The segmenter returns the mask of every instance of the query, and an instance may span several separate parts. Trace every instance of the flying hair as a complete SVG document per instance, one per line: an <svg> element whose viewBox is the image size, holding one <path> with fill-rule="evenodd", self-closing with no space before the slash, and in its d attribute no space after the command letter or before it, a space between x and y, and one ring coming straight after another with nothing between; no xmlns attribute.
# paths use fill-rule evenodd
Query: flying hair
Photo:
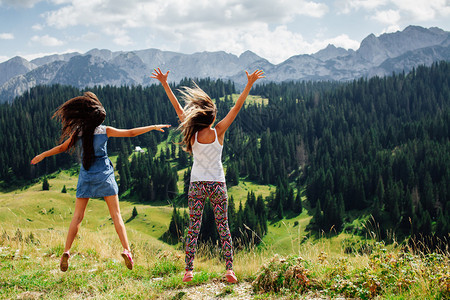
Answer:
<svg viewBox="0 0 450 300"><path fill-rule="evenodd" d="M67 101L56 110L52 118L55 118L61 121L62 125L62 132L60 138L60 142L61 142L68 138L72 138L69 144L69 149L72 150L80 136L83 140L83 166L87 171L92 164L94 158L93 137L95 128L101 124L102 124L106 116L106 112L103 106L94 93L90 92L85 92L83 96L78 96Z"/></svg>
<svg viewBox="0 0 450 300"><path fill-rule="evenodd" d="M216 106L209 96L193 81L193 87L183 87L179 90L185 103L184 112L184 119L178 128L181 129L183 136L182 145L184 145L183 149L187 152L192 153L191 137L200 130L208 127L214 122L217 112Z"/></svg>

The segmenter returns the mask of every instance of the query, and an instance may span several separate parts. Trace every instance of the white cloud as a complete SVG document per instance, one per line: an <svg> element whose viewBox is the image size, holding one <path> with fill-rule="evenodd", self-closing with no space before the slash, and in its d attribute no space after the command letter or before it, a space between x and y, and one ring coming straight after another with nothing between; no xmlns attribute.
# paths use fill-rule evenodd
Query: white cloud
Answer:
<svg viewBox="0 0 450 300"><path fill-rule="evenodd" d="M35 31L39 31L43 30L43 25L41 24L36 24L32 26L32 29Z"/></svg>
<svg viewBox="0 0 450 300"><path fill-rule="evenodd" d="M22 7L29 8L33 7L36 3L44 1L42 0L0 0L0 5L4 4L4 5L8 6L17 7Z"/></svg>
<svg viewBox="0 0 450 300"><path fill-rule="evenodd" d="M82 35L78 40L82 41L83 42L94 42L100 39L100 34L95 32L90 31L85 34Z"/></svg>
<svg viewBox="0 0 450 300"><path fill-rule="evenodd" d="M355 50L359 48L360 44L360 42L353 40L346 34L342 34L336 37L323 40L320 40L320 42L315 42L315 48L314 52L316 52L324 48L329 44L333 44L337 47L341 47L347 49L353 49Z"/></svg>
<svg viewBox="0 0 450 300"><path fill-rule="evenodd" d="M57 5L66 4L73 2L73 0L52 0L50 1Z"/></svg>
<svg viewBox="0 0 450 300"><path fill-rule="evenodd" d="M401 27L399 25L393 24L382 30L380 34L389 33L391 33L396 32L401 30Z"/></svg>
<svg viewBox="0 0 450 300"><path fill-rule="evenodd" d="M4 62L10 59L10 57L4 56L0 56L0 63Z"/></svg>
<svg viewBox="0 0 450 300"><path fill-rule="evenodd" d="M450 4L448 0L392 0L392 3L397 7L406 13L409 13L415 21L424 21L433 20L437 16L444 16L442 17L450 16Z"/></svg>
<svg viewBox="0 0 450 300"><path fill-rule="evenodd" d="M336 0L336 5L339 11L345 14L362 9L365 10L372 10L385 5L390 1L388 0L338 0L337 2Z"/></svg>
<svg viewBox="0 0 450 300"><path fill-rule="evenodd" d="M147 2L139 0L95 0L89 1L74 0L70 1L55 1L59 4L68 4L58 9L50 12L45 15L48 25L60 28L77 25L85 25L114 24L126 27L143 27L153 23L173 24L180 23L192 23L207 24L214 23L223 26L230 24L243 24L256 21L277 22L284 23L299 15L317 18L323 17L328 12L328 5L321 3L303 0L280 0L276 1L270 0L251 1L231 0L219 0L215 1L203 0L156 0Z"/></svg>
<svg viewBox="0 0 450 300"><path fill-rule="evenodd" d="M371 18L381 23L393 25L394 24L398 24L401 18L400 13L398 10L393 10L389 9L391 10L377 11L375 14L375 15Z"/></svg>
<svg viewBox="0 0 450 300"><path fill-rule="evenodd" d="M302 0L280 0L276 1L270 0L249 1L233 0L210 1L188 0L177 0L169 2L161 1L157 14L158 22L183 24L188 23L210 24L214 26L234 26L256 22L279 23L283 24L289 22L296 16L307 16L317 18L323 17L328 11L328 6L322 3Z"/></svg>
<svg viewBox="0 0 450 300"><path fill-rule="evenodd" d="M98 31L109 37L116 45L125 46L137 44L131 37L135 30L145 30L147 43L161 49L165 47L172 50L176 47L184 47L176 51L206 51L224 50L239 54L248 49L257 49L260 55L277 61L290 55L297 54L305 48L310 49L301 36L288 31L285 25L298 16L316 18L322 18L328 11L328 6L318 1L298 0L262 0L258 1L226 0L211 1L207 0L155 0L151 1L131 0L93 0L89 1L73 0L52 0L62 6L43 15L48 26L62 29L73 26L88 27L93 31ZM273 24L275 29L269 30L268 24ZM159 45L154 45L155 41L159 41ZM277 44L272 43L277 40Z"/></svg>
<svg viewBox="0 0 450 300"><path fill-rule="evenodd" d="M138 0L93 0L89 1L73 0L53 0L54 3L63 4L63 6L55 10L47 12L43 16L46 20L48 26L62 29L73 26L94 26L111 37L114 42L120 45L132 45L128 32L137 28L149 28L153 31L160 30L171 35L178 35L187 29L201 32L204 28L220 30L226 28L233 30L252 26L261 22L279 24L284 24L291 21L295 17L300 15L316 18L324 17L328 10L327 5L313 1L299 0L281 0L277 1L269 0L252 1L232 0L219 0L215 1L203 0L156 0L149 2Z"/></svg>
<svg viewBox="0 0 450 300"><path fill-rule="evenodd" d="M40 36L34 35L31 39L32 42L39 43L44 46L48 46L52 47L56 46L60 46L64 44L65 43L61 41L56 38L52 37L48 35Z"/></svg>
<svg viewBox="0 0 450 300"><path fill-rule="evenodd" d="M339 0L335 2L339 11L346 14L353 12L353 11L364 10L369 12L377 10L387 11L392 10L400 10L402 13L402 18L409 21L423 21L432 20L437 16L444 16L442 17L450 16L450 4L448 0ZM381 22L385 23L387 22L383 21ZM376 18L380 16L375 16Z"/></svg>
<svg viewBox="0 0 450 300"><path fill-rule="evenodd" d="M24 58L29 61L30 61L37 58L41 58L47 56L58 54L72 53L75 52L82 53L82 51L75 49L67 49L67 50L60 52L44 52L28 54L24 55L19 53L18 55Z"/></svg>
<svg viewBox="0 0 450 300"><path fill-rule="evenodd" d="M291 31L284 25L278 26L271 30L268 25L263 23L254 24L247 28L236 28L231 31L225 28L212 30L205 28L201 30L195 31L172 32L173 36L171 36L172 43L168 43L166 38L166 44L156 46L160 49L169 49L173 51L189 52L206 51L218 51L225 50L234 54L238 55L247 50L250 50L273 63L277 64L292 56L307 53L314 53L324 48L330 43L347 49L351 48L356 49L359 47L359 43L350 39L347 35L340 35L336 37L328 39L318 39L312 42L306 41L302 35ZM153 46L149 42L148 46Z"/></svg>
<svg viewBox="0 0 450 300"><path fill-rule="evenodd" d="M14 39L14 35L10 33L0 33L0 40L12 40Z"/></svg>

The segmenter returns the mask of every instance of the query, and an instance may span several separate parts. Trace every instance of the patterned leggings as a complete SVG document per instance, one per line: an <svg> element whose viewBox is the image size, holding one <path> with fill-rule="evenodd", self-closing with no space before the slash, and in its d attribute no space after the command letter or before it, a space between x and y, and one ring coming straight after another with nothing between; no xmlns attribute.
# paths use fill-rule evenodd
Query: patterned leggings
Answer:
<svg viewBox="0 0 450 300"><path fill-rule="evenodd" d="M204 205L206 197L209 197L212 205L215 217L215 221L222 245L222 249L226 262L226 270L233 270L233 258L232 241L227 218L228 198L226 185L224 182L202 181L190 182L190 185L188 195L188 203L190 216L189 229L186 244L186 257L185 259L187 271L192 271L198 237L199 236Z"/></svg>

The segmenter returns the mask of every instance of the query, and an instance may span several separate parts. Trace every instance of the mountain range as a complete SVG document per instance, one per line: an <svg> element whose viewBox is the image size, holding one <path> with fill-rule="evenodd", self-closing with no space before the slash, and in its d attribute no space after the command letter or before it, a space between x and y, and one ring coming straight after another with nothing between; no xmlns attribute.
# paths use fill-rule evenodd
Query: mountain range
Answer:
<svg viewBox="0 0 450 300"><path fill-rule="evenodd" d="M436 61L450 60L450 32L435 27L427 28L416 26L409 26L402 31L387 33L377 36L371 34L364 39L357 50L348 50L330 45L314 54L305 54L293 56L278 64L274 64L250 51L246 51L239 56L222 51L187 54L150 49L127 52L93 49L83 54L73 53L46 56L29 61L18 56L0 64L0 102L11 102L15 98L36 85L63 84L81 88L108 85L118 86L123 85L149 85L157 82L149 77L154 68L159 67L163 70L171 70L169 78L172 82L178 82L184 78L207 78L229 80L234 81L238 87L242 87L246 82L244 70L264 69L266 80L276 82L304 80L328 80L347 81L362 77L384 76L397 72L408 71L419 65L429 65Z"/></svg>

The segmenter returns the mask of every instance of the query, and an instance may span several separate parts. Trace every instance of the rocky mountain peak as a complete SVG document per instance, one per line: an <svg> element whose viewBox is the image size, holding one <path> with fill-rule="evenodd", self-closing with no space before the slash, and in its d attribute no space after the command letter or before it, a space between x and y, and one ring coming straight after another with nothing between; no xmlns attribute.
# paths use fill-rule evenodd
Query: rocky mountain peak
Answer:
<svg viewBox="0 0 450 300"><path fill-rule="evenodd" d="M10 79L16 76L24 74L36 68L36 65L23 58L19 56L16 56L7 61L0 64L0 86L2 85Z"/></svg>
<svg viewBox="0 0 450 300"><path fill-rule="evenodd" d="M289 80L351 80L361 77L381 76L395 72L407 71L419 65L430 65L433 61L450 60L450 33L435 27L429 29L417 26L409 26L402 31L381 34L378 38L374 33L367 36L356 51L343 49L331 44L314 54L303 54L295 55L278 64L273 64L251 51L245 51L240 56L222 51L209 52L205 51L188 54L152 49L113 52L106 49L93 49L84 54L72 53L42 57L29 62L21 57L16 57L0 64L0 102L9 101L35 85L56 83L71 85L82 88L97 85L146 85L156 83L148 77L153 69L159 67L164 71L171 70L170 82L178 82L184 78L204 78L232 80L239 89L246 84L245 70L264 69L266 76L265 81L281 82Z"/></svg>
<svg viewBox="0 0 450 300"><path fill-rule="evenodd" d="M350 51L340 47L336 47L336 46L332 44L328 44L326 48L319 51L314 54L312 54L312 56L323 61L325 61L339 57L348 55L354 51L350 49Z"/></svg>

